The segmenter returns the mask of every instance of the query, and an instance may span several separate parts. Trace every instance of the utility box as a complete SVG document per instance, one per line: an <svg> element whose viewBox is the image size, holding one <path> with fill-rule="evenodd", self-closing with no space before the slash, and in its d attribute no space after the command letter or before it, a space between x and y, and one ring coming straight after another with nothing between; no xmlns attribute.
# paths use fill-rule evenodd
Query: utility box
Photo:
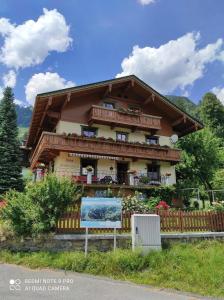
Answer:
<svg viewBox="0 0 224 300"><path fill-rule="evenodd" d="M134 250L137 248L141 248L143 251L143 253L147 253L151 250L160 250L161 248L160 222L160 216L153 214L133 214L131 217L132 239L132 249Z"/></svg>

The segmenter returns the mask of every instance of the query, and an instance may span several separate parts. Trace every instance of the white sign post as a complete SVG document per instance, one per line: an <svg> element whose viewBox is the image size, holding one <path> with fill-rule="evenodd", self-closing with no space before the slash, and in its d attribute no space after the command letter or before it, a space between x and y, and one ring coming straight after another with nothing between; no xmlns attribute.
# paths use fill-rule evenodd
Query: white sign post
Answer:
<svg viewBox="0 0 224 300"><path fill-rule="evenodd" d="M84 228L86 229L85 232L85 257L87 257L88 249L88 227Z"/></svg>
<svg viewBox="0 0 224 300"><path fill-rule="evenodd" d="M116 226L114 229L114 252L116 249Z"/></svg>
<svg viewBox="0 0 224 300"><path fill-rule="evenodd" d="M81 214L80 227L85 228L86 232L85 237L85 256L87 255L88 249L88 228L109 228L114 229L114 251L116 250L117 236L117 228L121 228L122 224L121 220L122 218L122 198L114 198L92 197L83 197L81 204Z"/></svg>

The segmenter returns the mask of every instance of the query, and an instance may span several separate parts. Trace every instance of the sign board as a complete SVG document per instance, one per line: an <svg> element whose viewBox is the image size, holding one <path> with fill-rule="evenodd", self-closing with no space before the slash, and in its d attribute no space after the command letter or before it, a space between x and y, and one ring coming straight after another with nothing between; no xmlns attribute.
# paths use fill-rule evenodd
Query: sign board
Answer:
<svg viewBox="0 0 224 300"><path fill-rule="evenodd" d="M83 197L81 204L81 218L80 227L91 228L121 228L122 205L121 198L108 198L94 197L96 198L88 197Z"/></svg>

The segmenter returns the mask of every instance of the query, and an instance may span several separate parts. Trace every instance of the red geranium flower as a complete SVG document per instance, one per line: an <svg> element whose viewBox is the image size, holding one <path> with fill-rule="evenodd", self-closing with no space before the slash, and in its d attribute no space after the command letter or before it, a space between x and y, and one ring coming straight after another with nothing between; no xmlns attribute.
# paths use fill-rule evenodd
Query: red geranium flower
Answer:
<svg viewBox="0 0 224 300"><path fill-rule="evenodd" d="M164 201L160 201L156 207L158 209L168 209L171 207Z"/></svg>

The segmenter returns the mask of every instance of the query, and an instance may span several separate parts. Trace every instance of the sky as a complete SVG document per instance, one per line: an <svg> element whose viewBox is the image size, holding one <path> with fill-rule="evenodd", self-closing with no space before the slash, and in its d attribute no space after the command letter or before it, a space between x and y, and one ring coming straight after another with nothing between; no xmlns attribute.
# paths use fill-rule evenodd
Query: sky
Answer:
<svg viewBox="0 0 224 300"><path fill-rule="evenodd" d="M6 86L11 86L14 90L16 102L25 105L33 105L36 94L68 87L110 79L127 75L134 74L164 95L179 95L188 97L197 104L206 92L213 91L224 104L224 0L218 0L79 0L40 0L36 1L24 0L1 0L0 9L0 95Z"/></svg>

